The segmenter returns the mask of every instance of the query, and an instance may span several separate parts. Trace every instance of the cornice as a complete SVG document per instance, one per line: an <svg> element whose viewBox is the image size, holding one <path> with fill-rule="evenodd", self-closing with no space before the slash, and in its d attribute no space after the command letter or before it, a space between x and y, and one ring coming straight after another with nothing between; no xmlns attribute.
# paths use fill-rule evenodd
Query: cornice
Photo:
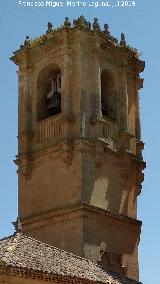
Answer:
<svg viewBox="0 0 160 284"><path fill-rule="evenodd" d="M130 58L134 58L136 61L141 62L138 58L139 57L137 49L135 49L126 44L126 42L124 34L122 32L120 41L119 41L114 37L110 33L108 24L104 24L104 30L101 30L99 23L97 18L94 18L93 24L92 24L83 17L85 16L80 16L80 17L74 20L73 19L73 23L70 22L68 17L66 17L64 22L61 26L57 28L53 28L52 24L48 22L48 28L45 34L42 35L34 39L29 39L31 38L27 35L25 41L21 44L19 49L13 52L13 56L10 58L15 64L20 65L20 61L21 61L20 57L24 55L38 47L45 46L46 46L51 43L53 43L57 41L57 37L63 33L63 32L67 33L77 31L82 31L88 33L88 35L91 35L95 37L99 40L102 45L109 47L109 46L116 51L121 54L126 54L126 56ZM140 65L139 63L137 66ZM141 67L138 68L142 69Z"/></svg>
<svg viewBox="0 0 160 284"><path fill-rule="evenodd" d="M26 218L21 218L21 223L23 227L23 225L27 225L30 223L36 223L42 220L44 221L51 218L60 216L65 214L67 215L72 213L73 212L78 212L84 216L84 213L87 212L91 212L97 214L104 215L102 216L110 217L119 221L135 225L136 226L141 227L142 223L142 222L136 219L120 214L112 212L108 210L93 206L79 201L79 202L64 208L54 209L44 213L42 213L39 215L33 216L29 216Z"/></svg>

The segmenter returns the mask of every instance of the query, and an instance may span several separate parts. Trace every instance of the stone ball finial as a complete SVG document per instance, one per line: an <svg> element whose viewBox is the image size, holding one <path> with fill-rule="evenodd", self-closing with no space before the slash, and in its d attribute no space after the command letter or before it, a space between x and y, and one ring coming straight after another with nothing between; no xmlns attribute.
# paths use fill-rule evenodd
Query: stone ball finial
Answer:
<svg viewBox="0 0 160 284"><path fill-rule="evenodd" d="M48 22L47 28L48 26L48 31L51 31L53 26L51 22Z"/></svg>
<svg viewBox="0 0 160 284"><path fill-rule="evenodd" d="M93 28L93 30L100 30L100 26L97 18L94 18L94 21L92 26Z"/></svg>
<svg viewBox="0 0 160 284"><path fill-rule="evenodd" d="M106 22L106 24L104 24L104 32L109 33L109 26Z"/></svg>
<svg viewBox="0 0 160 284"><path fill-rule="evenodd" d="M65 17L65 20L63 25L65 26L63 27L71 27L71 22L70 22L68 17Z"/></svg>
<svg viewBox="0 0 160 284"><path fill-rule="evenodd" d="M30 37L28 36L26 36L26 38L24 42L24 46L25 46L29 45L30 41Z"/></svg>
<svg viewBox="0 0 160 284"><path fill-rule="evenodd" d="M104 25L104 32L106 35L110 34L109 27L109 26L106 22Z"/></svg>
<svg viewBox="0 0 160 284"><path fill-rule="evenodd" d="M88 28L90 28L89 22L87 22L87 21L83 15L81 15L78 19L74 19L73 21L73 25L76 26Z"/></svg>
<svg viewBox="0 0 160 284"><path fill-rule="evenodd" d="M121 33L121 39L120 44L122 45L126 45L125 34L123 33Z"/></svg>

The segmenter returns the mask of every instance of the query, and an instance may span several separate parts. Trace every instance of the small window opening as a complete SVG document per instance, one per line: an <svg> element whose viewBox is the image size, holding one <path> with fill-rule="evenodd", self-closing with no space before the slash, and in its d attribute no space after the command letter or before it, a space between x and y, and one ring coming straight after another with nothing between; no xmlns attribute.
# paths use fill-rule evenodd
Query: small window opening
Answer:
<svg viewBox="0 0 160 284"><path fill-rule="evenodd" d="M111 119L114 119L114 88L113 77L109 71L108 70L104 70L102 73L101 78L101 101L102 115Z"/></svg>

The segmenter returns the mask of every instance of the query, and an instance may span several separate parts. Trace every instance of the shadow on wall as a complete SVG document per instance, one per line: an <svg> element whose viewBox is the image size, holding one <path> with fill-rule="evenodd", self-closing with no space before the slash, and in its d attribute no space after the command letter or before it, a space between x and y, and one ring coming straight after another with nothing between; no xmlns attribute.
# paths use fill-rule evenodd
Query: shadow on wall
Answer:
<svg viewBox="0 0 160 284"><path fill-rule="evenodd" d="M87 188L88 188L87 192L88 192L86 197L88 203L99 208L106 209L112 212L119 213L125 215L131 216L134 211L135 207L136 197L135 199L134 181L134 177L132 176L128 179L122 176L119 169L119 171L113 167L101 168L96 168L94 173L90 171L88 176L89 180Z"/></svg>

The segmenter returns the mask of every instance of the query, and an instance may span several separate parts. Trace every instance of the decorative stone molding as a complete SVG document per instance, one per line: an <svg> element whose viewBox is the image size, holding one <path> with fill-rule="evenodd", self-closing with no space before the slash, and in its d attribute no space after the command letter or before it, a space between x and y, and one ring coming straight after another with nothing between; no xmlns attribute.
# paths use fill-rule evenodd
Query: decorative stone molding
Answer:
<svg viewBox="0 0 160 284"><path fill-rule="evenodd" d="M17 233L21 233L22 231L22 227L21 222L19 217L16 218L18 219L14 222L12 222L13 225L15 229L16 234Z"/></svg>
<svg viewBox="0 0 160 284"><path fill-rule="evenodd" d="M65 164L69 167L72 165L73 156L74 148L73 144L64 144L62 147L62 158Z"/></svg>
<svg viewBox="0 0 160 284"><path fill-rule="evenodd" d="M88 55L92 58L98 60L100 59L100 49L93 47L89 47L88 51Z"/></svg>
<svg viewBox="0 0 160 284"><path fill-rule="evenodd" d="M105 61L106 63L114 66L118 66L118 62L114 61L111 57L105 57Z"/></svg>
<svg viewBox="0 0 160 284"><path fill-rule="evenodd" d="M23 156L19 156L18 158L18 155L16 160L14 160L14 162L18 167L17 174L21 174L27 178L31 178L32 170L32 161L31 157L25 156L21 157Z"/></svg>
<svg viewBox="0 0 160 284"><path fill-rule="evenodd" d="M89 154L93 153L93 149L95 144L91 142L87 139L83 138L81 138L76 141L75 142L75 150L83 154Z"/></svg>
<svg viewBox="0 0 160 284"><path fill-rule="evenodd" d="M144 143L141 141L137 140L136 143L136 154L139 160L143 160L142 153L143 148L144 150Z"/></svg>
<svg viewBox="0 0 160 284"><path fill-rule="evenodd" d="M145 164L144 162L141 162L137 164L136 167L136 182L137 186L141 191L143 180L144 182L144 175L143 170L144 170L146 165Z"/></svg>
<svg viewBox="0 0 160 284"><path fill-rule="evenodd" d="M120 152L124 153L126 150L130 149L130 141L132 137L133 139L133 135L132 135L128 132L124 130L121 130L119 134L120 144Z"/></svg>
<svg viewBox="0 0 160 284"><path fill-rule="evenodd" d="M137 91L138 91L143 88L144 80L143 78L140 78L139 74L135 76L134 79L135 86Z"/></svg>
<svg viewBox="0 0 160 284"><path fill-rule="evenodd" d="M138 61L135 57L133 60L132 58L133 73L134 71L135 76L139 75L139 73L143 72L145 67L145 61L139 60Z"/></svg>
<svg viewBox="0 0 160 284"><path fill-rule="evenodd" d="M109 49L107 45L101 44L100 47L100 55L101 63L103 67L103 69L108 69L108 68L112 69L116 67L117 68L121 68L121 63L118 58L116 61L115 55L113 58L112 54L109 53Z"/></svg>

